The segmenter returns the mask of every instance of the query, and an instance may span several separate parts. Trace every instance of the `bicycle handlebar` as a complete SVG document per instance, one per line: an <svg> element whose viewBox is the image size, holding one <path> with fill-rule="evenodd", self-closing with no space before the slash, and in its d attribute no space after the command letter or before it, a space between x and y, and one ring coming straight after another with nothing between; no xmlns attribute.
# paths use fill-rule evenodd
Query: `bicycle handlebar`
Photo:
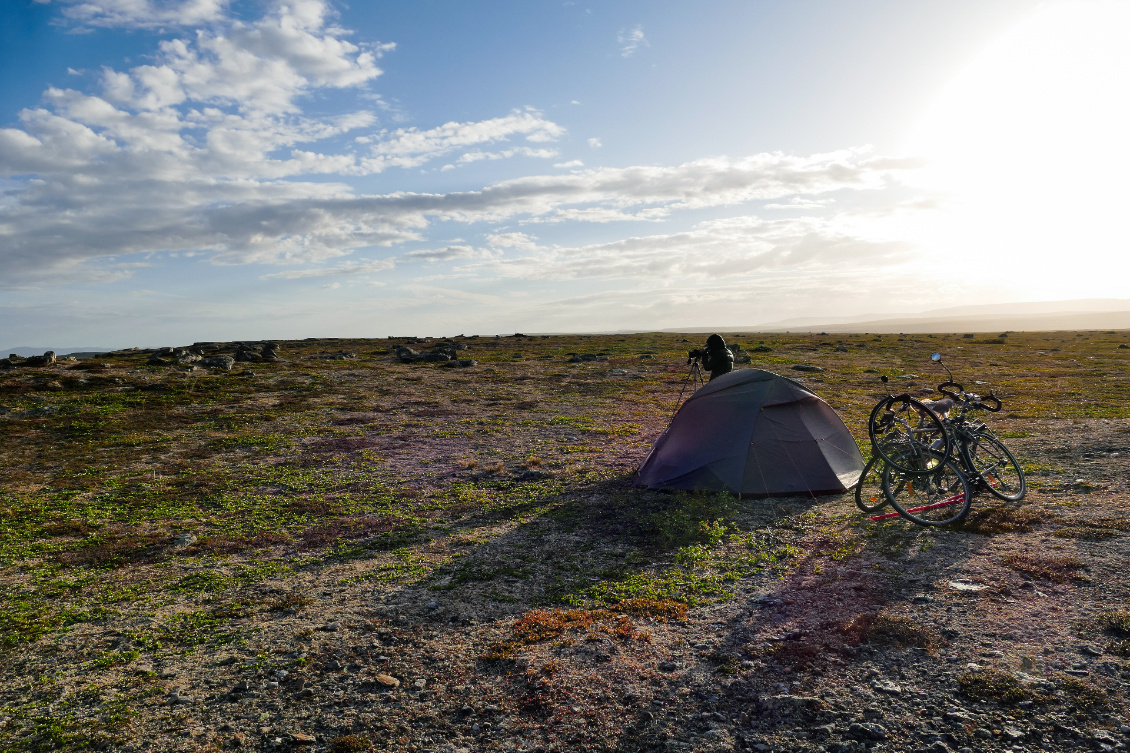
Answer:
<svg viewBox="0 0 1130 753"><path fill-rule="evenodd" d="M964 387L959 383L948 381L939 385L937 389L945 397L951 398L956 401L960 401L964 392ZM949 388L955 388L956 392L950 390Z"/></svg>
<svg viewBox="0 0 1130 753"><path fill-rule="evenodd" d="M993 394L984 397L971 393L965 392L963 386L959 383L949 381L939 385L937 389L944 396L961 403L970 408L983 410L994 413L999 412L1003 405L1001 400ZM984 402L991 401L991 403Z"/></svg>
<svg viewBox="0 0 1130 753"><path fill-rule="evenodd" d="M991 394L987 396L979 398L976 403L976 406L990 412L999 412L1002 408L1002 401L994 395ZM992 400L996 407L992 407L984 402L986 400Z"/></svg>

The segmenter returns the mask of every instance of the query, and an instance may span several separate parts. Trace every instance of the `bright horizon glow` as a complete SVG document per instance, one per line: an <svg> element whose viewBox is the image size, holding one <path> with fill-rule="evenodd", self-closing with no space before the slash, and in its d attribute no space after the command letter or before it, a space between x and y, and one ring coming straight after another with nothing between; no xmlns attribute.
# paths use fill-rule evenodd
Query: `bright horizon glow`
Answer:
<svg viewBox="0 0 1130 753"><path fill-rule="evenodd" d="M983 270L1001 275L996 289L1016 298L1041 299L1125 296L1130 257L1125 218L1130 197L1126 176L1130 170L1130 49L1130 3L1072 1L1041 6L982 51L943 89L908 138L905 151L925 157L930 165L915 182L942 195L943 209L926 219L916 231L923 247L937 258L961 263L973 273Z"/></svg>

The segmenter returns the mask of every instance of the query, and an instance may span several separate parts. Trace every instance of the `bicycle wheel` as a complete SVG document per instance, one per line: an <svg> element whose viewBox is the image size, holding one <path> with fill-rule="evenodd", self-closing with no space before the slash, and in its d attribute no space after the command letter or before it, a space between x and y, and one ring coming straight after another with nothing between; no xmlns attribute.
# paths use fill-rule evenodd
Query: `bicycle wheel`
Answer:
<svg viewBox="0 0 1130 753"><path fill-rule="evenodd" d="M940 417L921 402L907 395L885 397L873 408L868 421L868 432L875 455L881 458L896 471L908 474L931 473L943 460L951 458L952 439Z"/></svg>
<svg viewBox="0 0 1130 753"><path fill-rule="evenodd" d="M968 456L981 481L990 493L1004 501L1016 501L1022 499L1026 492L1026 481L1023 471L1013 455L1001 441L987 433L977 433L967 445Z"/></svg>
<svg viewBox="0 0 1130 753"><path fill-rule="evenodd" d="M882 488L882 477L885 464L879 457L873 457L866 465L855 488L855 503L860 510L866 513L875 512L888 504L888 500Z"/></svg>
<svg viewBox="0 0 1130 753"><path fill-rule="evenodd" d="M901 473L888 467L883 474L883 490L895 510L904 517L919 525L938 526L959 522L965 518L970 509L972 494L968 480L953 459L939 463L932 475Z"/></svg>

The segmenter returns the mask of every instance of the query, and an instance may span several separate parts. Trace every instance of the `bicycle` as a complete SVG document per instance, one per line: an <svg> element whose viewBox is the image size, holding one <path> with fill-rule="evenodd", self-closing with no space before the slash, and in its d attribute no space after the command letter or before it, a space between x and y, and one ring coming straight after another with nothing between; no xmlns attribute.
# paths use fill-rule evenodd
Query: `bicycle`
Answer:
<svg viewBox="0 0 1130 753"><path fill-rule="evenodd" d="M1026 482L1022 468L1005 445L993 435L984 422L970 417L971 411L999 412L1003 405L994 394L983 397L965 390L954 378L939 353L933 353L930 359L946 368L949 379L937 387L944 399L919 403L941 422L945 438L935 436L928 446L924 441L934 435L923 432L915 433L903 425L901 464L895 464L882 457L873 427L891 400L901 401L923 415L913 404L918 402L906 395L884 399L873 409L868 430L877 453L865 469L856 488L856 504L865 512L877 511L889 502L897 512L875 516L874 521L898 514L920 525L937 526L959 522L969 514L973 493L983 489L1006 501L1020 500L1026 492ZM883 492L881 496L876 493L876 486ZM956 406L957 415L950 415Z"/></svg>

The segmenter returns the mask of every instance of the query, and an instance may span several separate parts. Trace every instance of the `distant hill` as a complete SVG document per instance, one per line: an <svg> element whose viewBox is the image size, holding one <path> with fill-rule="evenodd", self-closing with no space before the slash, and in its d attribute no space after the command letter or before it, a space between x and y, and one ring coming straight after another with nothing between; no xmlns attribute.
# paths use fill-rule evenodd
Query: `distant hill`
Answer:
<svg viewBox="0 0 1130 753"><path fill-rule="evenodd" d="M801 332L932 333L1130 329L1130 299L1088 299L1067 301L990 304L939 309L917 313L869 314L847 317L809 317L781 320L746 326L671 328L663 331L680 332Z"/></svg>
<svg viewBox="0 0 1130 753"><path fill-rule="evenodd" d="M44 347L16 347L0 349L0 357L5 357L10 354L15 354L26 357L36 355L41 355L49 350L54 351L58 356L63 356L75 353L106 353L116 349L108 347L77 346L68 348Z"/></svg>

